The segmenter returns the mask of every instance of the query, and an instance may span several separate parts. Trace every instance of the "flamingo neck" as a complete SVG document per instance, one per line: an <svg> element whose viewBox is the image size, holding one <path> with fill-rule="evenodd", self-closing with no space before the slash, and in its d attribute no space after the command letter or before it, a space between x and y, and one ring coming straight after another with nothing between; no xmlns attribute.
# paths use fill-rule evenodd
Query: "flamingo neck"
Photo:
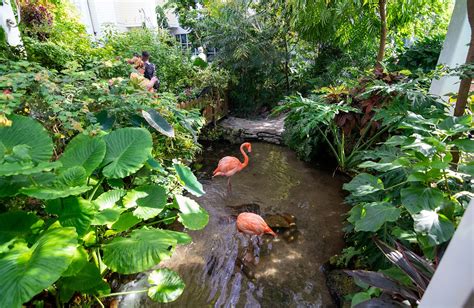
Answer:
<svg viewBox="0 0 474 308"><path fill-rule="evenodd" d="M244 145L241 145L240 150L242 154L244 157L244 161L245 162L241 163L241 169L245 168L248 164L249 160L248 156L245 152L244 149Z"/></svg>

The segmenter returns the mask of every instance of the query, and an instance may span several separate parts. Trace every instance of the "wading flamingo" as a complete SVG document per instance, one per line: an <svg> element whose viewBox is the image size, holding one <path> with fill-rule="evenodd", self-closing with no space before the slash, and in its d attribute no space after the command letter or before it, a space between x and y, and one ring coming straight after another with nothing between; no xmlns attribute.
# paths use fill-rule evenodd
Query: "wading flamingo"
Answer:
<svg viewBox="0 0 474 308"><path fill-rule="evenodd" d="M228 191L231 191L231 176L240 171L248 165L249 159L247 155L244 150L245 147L250 154L251 150L251 144L245 141L240 147L241 152L244 157L244 161L243 163L238 160L238 158L231 156L227 156L223 158L219 161L218 166L213 173L213 177L218 176L224 176L228 177Z"/></svg>
<svg viewBox="0 0 474 308"><path fill-rule="evenodd" d="M273 235L275 238L277 235L267 224L262 217L256 214L249 212L245 212L238 215L236 223L238 230L243 233L250 235L255 235L259 236L267 233Z"/></svg>

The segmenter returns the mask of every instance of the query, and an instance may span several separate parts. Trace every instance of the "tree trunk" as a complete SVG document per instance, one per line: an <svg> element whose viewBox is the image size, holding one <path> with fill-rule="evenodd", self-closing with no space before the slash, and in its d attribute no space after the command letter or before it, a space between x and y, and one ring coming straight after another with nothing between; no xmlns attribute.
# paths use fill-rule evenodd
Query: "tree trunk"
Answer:
<svg viewBox="0 0 474 308"><path fill-rule="evenodd" d="M285 32L284 36L285 52L285 71L286 89L286 94L288 95L290 91L289 71L289 63L290 57L288 49L288 44L287 35Z"/></svg>
<svg viewBox="0 0 474 308"><path fill-rule="evenodd" d="M463 115L465 111L472 81L472 78L465 78L461 80L454 112L454 116L458 117ZM471 37L468 52L466 59L466 64L473 63L474 61L474 0L467 0L467 10L468 18L471 30Z"/></svg>
<svg viewBox="0 0 474 308"><path fill-rule="evenodd" d="M384 58L386 41L387 33L386 9L386 4L387 0L379 0L379 5L378 3L381 26L380 29L380 37L379 48L376 61L376 68L382 68L382 62Z"/></svg>

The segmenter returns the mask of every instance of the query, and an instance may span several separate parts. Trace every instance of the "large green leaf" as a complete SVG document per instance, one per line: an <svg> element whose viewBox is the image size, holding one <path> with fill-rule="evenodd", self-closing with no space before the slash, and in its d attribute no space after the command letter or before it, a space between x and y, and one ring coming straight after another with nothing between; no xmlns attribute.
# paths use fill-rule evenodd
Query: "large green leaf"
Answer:
<svg viewBox="0 0 474 308"><path fill-rule="evenodd" d="M131 232L130 237L116 237L109 243L103 246L104 257L103 258L104 263L112 270L123 274L131 274L141 272L149 269L156 265L162 260L169 258L172 253L172 249L177 243L176 238L168 234L165 230L151 229L139 229Z"/></svg>
<svg viewBox="0 0 474 308"><path fill-rule="evenodd" d="M395 161L381 163L383 162L366 161L358 165L359 168L370 168L379 171L386 172L392 170L397 169L402 167L398 160L393 160Z"/></svg>
<svg viewBox="0 0 474 308"><path fill-rule="evenodd" d="M472 130L472 126L473 120L471 115L465 115L460 117L456 117L452 116L448 117L439 124L439 128L443 130L445 130L446 135L454 135L459 133L468 131Z"/></svg>
<svg viewBox="0 0 474 308"><path fill-rule="evenodd" d="M473 139L469 139L465 138L467 139L458 139L452 142L457 146L457 147L463 151L471 153L474 153L474 141Z"/></svg>
<svg viewBox="0 0 474 308"><path fill-rule="evenodd" d="M94 204L98 206L99 210L105 210L103 209L113 208L120 199L125 195L125 191L120 189L118 190L113 190L105 192L98 197L93 201Z"/></svg>
<svg viewBox="0 0 474 308"><path fill-rule="evenodd" d="M174 130L174 129L157 111L153 109L150 109L146 111L142 109L142 115L149 125L162 134L173 139L175 135Z"/></svg>
<svg viewBox="0 0 474 308"><path fill-rule="evenodd" d="M23 237L31 232L31 227L40 220L33 213L29 213L21 211L8 211L10 212L0 213L0 244L5 243L16 237Z"/></svg>
<svg viewBox="0 0 474 308"><path fill-rule="evenodd" d="M83 166L88 176L101 164L106 152L106 145L104 140L99 137L92 137L82 134L80 134L70 141L60 159L64 169L76 166Z"/></svg>
<svg viewBox="0 0 474 308"><path fill-rule="evenodd" d="M81 166L74 166L67 169L60 173L56 181L56 185L67 187L65 186L71 187L86 186L87 182L87 177L86 170Z"/></svg>
<svg viewBox="0 0 474 308"><path fill-rule="evenodd" d="M137 224L143 220L140 219L133 215L134 214L130 212L126 212L121 214L119 218L111 227L114 231L121 232L126 231Z"/></svg>
<svg viewBox="0 0 474 308"><path fill-rule="evenodd" d="M92 263L86 263L75 276L67 277L61 279L60 284L60 296L62 302L67 302L73 294L75 292L81 292L82 294L101 295L110 293L110 288L108 284L103 280L99 271L96 265Z"/></svg>
<svg viewBox="0 0 474 308"><path fill-rule="evenodd" d="M401 201L403 205L412 215L418 213L422 210L433 210L440 206L444 199L444 195L443 192L436 188L432 188L421 186L411 186L401 190Z"/></svg>
<svg viewBox="0 0 474 308"><path fill-rule="evenodd" d="M38 174L34 175L37 179L33 179L33 176L27 178L18 176L14 177L9 183L11 192L20 190L20 192L31 197L48 200L51 199L63 198L72 195L77 195L85 192L92 188L92 187L86 185L87 176L85 170L82 166L75 166L64 170L54 180L46 175L39 176ZM48 171L53 168L61 166L60 162L49 163L47 162L42 162L37 166L27 170L21 170L15 174L24 174L37 173L43 171ZM11 182L15 182L14 179L18 179L16 185ZM36 180L41 178L41 182Z"/></svg>
<svg viewBox="0 0 474 308"><path fill-rule="evenodd" d="M18 195L20 188L36 185L50 185L56 178L54 174L50 173L36 173L28 176L24 175L19 175L7 177L0 177L0 197L4 197Z"/></svg>
<svg viewBox="0 0 474 308"><path fill-rule="evenodd" d="M79 195L86 192L92 188L91 186L84 186L70 187L66 186L58 187L53 186L49 187L31 186L33 187L28 187L20 189L21 193L34 198L45 200L52 200L60 198L65 198L70 196Z"/></svg>
<svg viewBox="0 0 474 308"><path fill-rule="evenodd" d="M146 192L147 196L143 198L137 199L137 207L133 213L136 216L145 220L155 217L157 215L165 208L167 199L166 191L164 187L156 185L149 185L136 188L135 190Z"/></svg>
<svg viewBox="0 0 474 308"><path fill-rule="evenodd" d="M85 265L88 261L88 254L84 247L82 246L78 246L72 258L72 261L68 268L63 272L61 276L63 277L67 277L76 275Z"/></svg>
<svg viewBox="0 0 474 308"><path fill-rule="evenodd" d="M436 152L436 148L432 145L426 142L425 138L424 138L420 136L416 136L416 138L411 143L401 147L404 150L413 150L418 152L422 154L427 157L431 156L432 155Z"/></svg>
<svg viewBox="0 0 474 308"><path fill-rule="evenodd" d="M10 127L0 126L0 139L7 153L11 152L14 147L18 145L26 145L30 148L31 160L36 163L49 161L53 153L53 143L47 132L39 122L31 118L17 115L8 116L13 122Z"/></svg>
<svg viewBox="0 0 474 308"><path fill-rule="evenodd" d="M6 147L2 144L4 143L0 142L0 163L3 163L5 157L6 151Z"/></svg>
<svg viewBox="0 0 474 308"><path fill-rule="evenodd" d="M205 227L209 220L209 216L206 210L199 206L197 202L187 197L179 195L175 195L175 199L174 199L176 207L180 209L179 217L179 221L187 228L193 230L199 230Z"/></svg>
<svg viewBox="0 0 474 308"><path fill-rule="evenodd" d="M187 233L175 231L167 230L165 232L170 236L171 236L176 239L177 243L177 244L181 244L184 245L189 244L192 242L192 238Z"/></svg>
<svg viewBox="0 0 474 308"><path fill-rule="evenodd" d="M96 214L94 218L91 223L91 225L111 225L119 220L121 213L125 211L127 209L116 207L112 208L108 208L103 210Z"/></svg>
<svg viewBox="0 0 474 308"><path fill-rule="evenodd" d="M459 171L465 173L465 174L469 174L470 176L474 177L474 162L465 162L467 163L458 165ZM0 189L0 197L1 195L1 187Z"/></svg>
<svg viewBox="0 0 474 308"><path fill-rule="evenodd" d="M164 187L156 185L148 185L144 186L138 187L133 190L129 191L124 198L124 204L126 208L137 207L132 213L137 217L146 220L154 217L157 215L165 208L167 199L166 191Z"/></svg>
<svg viewBox="0 0 474 308"><path fill-rule="evenodd" d="M141 168L151 154L152 146L153 146L151 134L146 129L140 128L124 128L113 131L105 137L104 136L107 148L105 157L103 163L104 168L103 171L104 176L111 178L122 178L132 174Z"/></svg>
<svg viewBox="0 0 474 308"><path fill-rule="evenodd" d="M28 175L46 171L50 171L56 168L61 166L61 162L41 162L37 164L30 162L26 163L12 162L10 163L6 163L0 164L0 176L26 175Z"/></svg>
<svg viewBox="0 0 474 308"><path fill-rule="evenodd" d="M205 192L204 192L202 184L199 182L193 173L190 168L180 163L173 163L174 167L180 179L184 184L184 188L192 194L198 197L202 196Z"/></svg>
<svg viewBox="0 0 474 308"><path fill-rule="evenodd" d="M452 222L447 218L445 216L430 210L422 210L417 214L413 215L415 231L422 234L427 236L429 243L433 246L438 245L451 239L454 233L454 226Z"/></svg>
<svg viewBox="0 0 474 308"><path fill-rule="evenodd" d="M16 308L28 301L35 295L55 282L68 267L71 262L77 246L77 235L74 228L55 228L45 232L30 249L25 245L18 245L0 258L0 275L2 282L0 285L0 307Z"/></svg>
<svg viewBox="0 0 474 308"><path fill-rule="evenodd" d="M79 236L85 235L89 228L96 212L94 205L90 202L84 199L77 197L68 197L68 198L52 200L48 202L46 209L48 213L57 215L60 222L62 226L75 227L77 232Z"/></svg>
<svg viewBox="0 0 474 308"><path fill-rule="evenodd" d="M349 182L343 185L343 189L350 191L353 195L358 197L363 196L377 192L384 189L383 182L378 178L372 175L365 173L360 173Z"/></svg>
<svg viewBox="0 0 474 308"><path fill-rule="evenodd" d="M165 303L171 302L177 299L183 292L185 287L184 283L177 273L169 269L164 268L162 269L155 270L149 274L148 281L150 285L148 291L148 295L152 300L160 302Z"/></svg>
<svg viewBox="0 0 474 308"><path fill-rule="evenodd" d="M401 210L395 207L389 203L372 203L366 204L363 208L361 217L355 223L355 230L358 231L376 232L378 230L382 227L384 223L397 220L401 214Z"/></svg>

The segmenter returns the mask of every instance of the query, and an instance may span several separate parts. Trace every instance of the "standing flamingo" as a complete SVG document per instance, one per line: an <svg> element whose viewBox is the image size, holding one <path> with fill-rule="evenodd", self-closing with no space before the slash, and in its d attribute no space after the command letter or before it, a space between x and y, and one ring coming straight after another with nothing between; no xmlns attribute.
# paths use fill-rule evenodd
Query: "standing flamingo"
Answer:
<svg viewBox="0 0 474 308"><path fill-rule="evenodd" d="M223 158L219 161L218 166L213 173L213 177L218 176L224 176L228 177L228 191L231 191L231 176L240 171L248 165L249 159L247 155L244 150L245 147L250 154L251 150L251 144L245 141L240 147L241 152L244 157L244 161L243 163L238 160L238 158L231 156L227 156Z"/></svg>
<svg viewBox="0 0 474 308"><path fill-rule="evenodd" d="M273 235L275 238L277 235L267 224L262 217L256 214L249 212L244 212L239 214L237 218L236 225L237 223L237 228L240 232L251 235L255 235L259 236L267 233Z"/></svg>

